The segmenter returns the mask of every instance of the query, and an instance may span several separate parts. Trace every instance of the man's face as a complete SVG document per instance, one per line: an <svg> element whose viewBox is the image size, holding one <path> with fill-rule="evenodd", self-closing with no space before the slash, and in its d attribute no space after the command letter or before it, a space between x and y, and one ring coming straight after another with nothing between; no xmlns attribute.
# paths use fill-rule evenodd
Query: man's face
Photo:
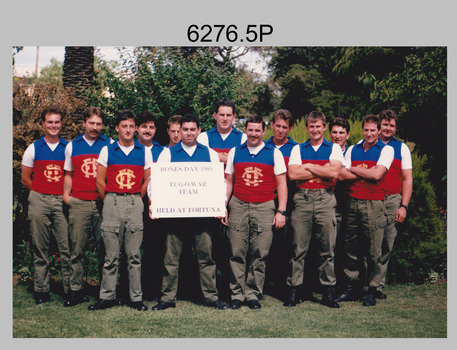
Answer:
<svg viewBox="0 0 457 350"><path fill-rule="evenodd" d="M116 130L118 134L119 138L119 140L123 143L129 143L133 141L135 132L136 131L135 122L133 119L122 120L116 127Z"/></svg>
<svg viewBox="0 0 457 350"><path fill-rule="evenodd" d="M326 128L326 124L325 127L322 120L317 120L315 121L308 121L308 126L307 124L306 128L310 136L310 140L316 142L320 142L322 141L324 136L324 132Z"/></svg>
<svg viewBox="0 0 457 350"><path fill-rule="evenodd" d="M340 145L342 149L344 149L346 145L347 140L350 134L347 131L344 127L338 125L334 125L331 130L330 133L330 138L333 143Z"/></svg>
<svg viewBox="0 0 457 350"><path fill-rule="evenodd" d="M278 143L285 143L287 138L288 132L293 128L289 126L289 121L279 118L278 117L274 123L272 120L270 124L273 131L273 139Z"/></svg>
<svg viewBox="0 0 457 350"><path fill-rule="evenodd" d="M387 120L389 119L382 119L381 122L380 136L383 141L387 141L389 140L393 137L397 130L396 121L393 119Z"/></svg>
<svg viewBox="0 0 457 350"><path fill-rule="evenodd" d="M216 121L217 125L217 130L221 133L226 134L224 133L229 133L232 129L232 124L235 118L232 107L224 106L220 106L217 113L213 113L213 115Z"/></svg>
<svg viewBox="0 0 457 350"><path fill-rule="evenodd" d="M372 146L377 143L379 134L379 131L376 123L368 122L370 123L365 123L363 127L363 134L366 144L367 145L371 147Z"/></svg>
<svg viewBox="0 0 457 350"><path fill-rule="evenodd" d="M41 122L44 129L45 135L46 135L51 137L58 136L61 130L62 124L61 119L61 115L53 113L49 113L45 115L45 120Z"/></svg>
<svg viewBox="0 0 457 350"><path fill-rule="evenodd" d="M196 145L196 141L198 136L200 132L200 128L198 128L196 123L194 122L184 122L181 127L181 135L182 143L187 146L192 146Z"/></svg>
<svg viewBox="0 0 457 350"><path fill-rule="evenodd" d="M137 133L138 131L138 139L141 144L148 145L152 144L152 141L155 135L156 131L156 127L154 122L153 121L149 121L147 122L142 124L138 126Z"/></svg>
<svg viewBox="0 0 457 350"><path fill-rule="evenodd" d="M248 123L246 127L245 128L245 133L247 136L247 146L250 147L255 147L259 146L262 142L262 138L265 133L265 131L262 127L262 123Z"/></svg>
<svg viewBox="0 0 457 350"><path fill-rule="evenodd" d="M167 127L167 132L168 134L170 139L170 143L173 145L177 144L181 140L180 125L179 123L171 123L168 129Z"/></svg>
<svg viewBox="0 0 457 350"><path fill-rule="evenodd" d="M84 123L83 121L84 134L87 140L96 140L99 136L101 132L103 125L103 119L96 115L92 115L92 116L88 118Z"/></svg>

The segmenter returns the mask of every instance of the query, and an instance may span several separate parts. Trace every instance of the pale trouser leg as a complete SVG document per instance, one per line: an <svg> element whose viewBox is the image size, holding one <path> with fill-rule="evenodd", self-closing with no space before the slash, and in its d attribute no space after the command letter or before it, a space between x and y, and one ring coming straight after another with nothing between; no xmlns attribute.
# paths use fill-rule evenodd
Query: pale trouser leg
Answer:
<svg viewBox="0 0 457 350"><path fill-rule="evenodd" d="M334 268L334 250L336 239L336 221L335 212L336 200L333 194L329 191L324 190L316 194L316 198L314 199L315 207L314 221L316 238L317 238L319 251L320 261L318 269L320 283L324 286L332 286L336 285L336 280Z"/></svg>
<svg viewBox="0 0 457 350"><path fill-rule="evenodd" d="M245 301L246 271L246 259L249 243L249 204L239 200L233 195L229 203L228 236L231 248L231 256L229 262L231 272L230 279L231 299L236 300Z"/></svg>
<svg viewBox="0 0 457 350"><path fill-rule="evenodd" d="M101 236L100 232L101 218L101 214L99 210L99 206L96 201L86 200L82 200L71 197L69 204L69 227L70 249L71 254L70 263L70 289L73 291L80 291L83 287L84 265L85 254L87 247L90 233L93 232L97 250L100 258L100 246Z"/></svg>
<svg viewBox="0 0 457 350"><path fill-rule="evenodd" d="M246 281L245 292L246 301L257 299L262 295L265 281L266 263L270 248L272 243L273 235L272 226L275 214L275 207L273 199L272 201L261 203L250 203L250 231L249 235L250 239L250 263L248 269Z"/></svg>
<svg viewBox="0 0 457 350"><path fill-rule="evenodd" d="M304 280L304 270L305 260L311 239L312 235L313 209L313 203L308 198L307 194L305 194L305 190L301 189L295 194L294 199L295 207L291 216L291 226L293 229L293 243L294 255L290 261L290 270L287 279L287 285L289 286L296 287L302 285Z"/></svg>
<svg viewBox="0 0 457 350"><path fill-rule="evenodd" d="M184 234L181 230L183 221L180 221L183 219L164 219L163 226L165 229L165 242L166 248L164 258L164 272L162 280L161 297L161 301L172 303L176 302L176 298L178 289L178 282L179 264L184 244Z"/></svg>
<svg viewBox="0 0 457 350"><path fill-rule="evenodd" d="M360 273L361 269L360 262L364 256L367 260L367 279L369 287L379 287L381 278L380 270L381 250L384 229L386 224L386 215L384 201L380 200L360 200L351 198L349 207L345 243L345 249L346 257L344 271L348 283L352 283L360 280Z"/></svg>
<svg viewBox="0 0 457 350"><path fill-rule="evenodd" d="M394 242L397 235L397 229L396 225L395 220L396 213L400 207L401 201L402 199L401 194L388 195L385 201L385 205L387 216L387 224L384 233L382 246L381 263L380 270L381 268L381 277L380 288L377 289L381 291L385 286L386 276L388 264L392 250L393 250Z"/></svg>
<svg viewBox="0 0 457 350"><path fill-rule="evenodd" d="M35 292L50 292L49 275L49 261L48 254L51 235L53 233L57 243L61 262L61 272L63 288L65 293L69 293L69 285L70 275L69 266L70 256L68 238L68 223L63 211L63 201L61 195L46 195L31 191L29 195L29 217L31 225L31 229L32 241L34 249L34 257L35 275L34 288Z"/></svg>
<svg viewBox="0 0 457 350"><path fill-rule="evenodd" d="M207 303L216 301L218 298L218 294L216 286L216 265L212 257L212 245L213 233L215 229L218 229L218 226L212 225L211 218L207 219L194 219L195 224L194 243L194 247L198 261L200 273L200 285L203 296Z"/></svg>

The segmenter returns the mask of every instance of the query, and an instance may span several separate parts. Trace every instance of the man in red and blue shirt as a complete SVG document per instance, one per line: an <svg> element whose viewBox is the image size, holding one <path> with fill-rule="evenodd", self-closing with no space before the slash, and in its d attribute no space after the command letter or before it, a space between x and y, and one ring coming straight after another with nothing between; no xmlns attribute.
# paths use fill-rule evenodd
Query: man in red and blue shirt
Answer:
<svg viewBox="0 0 457 350"><path fill-rule="evenodd" d="M228 236L231 248L231 256L229 261L231 270L230 288L231 292L231 309L239 309L245 301L247 306L251 309L258 309L262 306L257 300L262 296L265 278L266 263L273 236L272 227L279 229L284 226L285 221L287 198L287 187L286 168L282 154L279 150L263 143L262 137L265 132L265 121L259 116L252 116L246 119L245 132L247 136L247 141L241 145L233 148L228 155L226 170L227 195L228 207L228 219L224 220L228 227ZM277 209L275 203L275 185L277 189L278 201ZM250 255L249 266L245 265Z"/></svg>
<svg viewBox="0 0 457 350"><path fill-rule="evenodd" d="M58 106L51 105L42 112L41 116L44 135L28 147L23 156L21 178L22 184L30 191L28 199L28 211L34 256L34 296L36 304L40 304L50 301L49 256L49 248L52 232L56 239L60 257L63 288L65 293L70 293L70 253L68 237L68 222L63 210L64 203L62 199L64 178L65 148L68 142L60 136L62 124L62 113Z"/></svg>
<svg viewBox="0 0 457 350"><path fill-rule="evenodd" d="M286 209L286 222L283 228L278 230L274 230L273 239L267 263L268 267L267 276L267 286L269 281L272 281L274 286L282 286L292 252L292 236L290 226L290 217L293 207L293 196L298 191L294 181L287 181L288 195L288 199ZM279 150L283 155L285 164L287 169L291 152L294 146L298 144L289 136L289 132L293 129L294 121L292 114L287 109L279 109L274 114L270 123L270 126L273 132L273 136L264 143ZM275 201L277 206L277 195Z"/></svg>
<svg viewBox="0 0 457 350"><path fill-rule="evenodd" d="M70 268L71 273L70 280L70 292L67 299L64 303L65 307L73 306L88 300L83 294L83 282L85 253L91 232L94 238L95 247L98 253L100 275L103 264L103 258L100 228L101 222L102 202L96 187L97 161L101 149L113 141L101 133L103 122L103 114L100 108L91 106L83 115L83 125L84 133L68 144L65 151L65 163L64 168L65 172L63 196L63 201L69 206L69 234L71 259Z"/></svg>
<svg viewBox="0 0 457 350"><path fill-rule="evenodd" d="M385 285L387 267L397 233L397 224L403 223L407 215L409 201L413 190L412 162L411 153L406 144L396 139L394 136L397 130L398 122L397 114L392 110L384 110L379 115L381 126L379 138L384 143L393 147L395 152L391 167L385 176L384 181L385 205L387 213L387 225L384 234L381 259L381 270L382 276L380 285L378 289L375 293L375 297L379 299L386 299L387 297L383 292Z"/></svg>
<svg viewBox="0 0 457 350"><path fill-rule="evenodd" d="M101 233L105 248L105 257L102 276L99 300L95 304L88 306L89 310L105 309L116 305L116 289L120 251L123 244L128 264L130 306L140 311L144 311L148 308L143 304L141 282L141 246L143 235L143 215L144 205L142 199L146 193L152 160L151 152L146 151L145 147L134 139L136 128L135 122L136 116L131 110L122 110L116 118L116 128L119 138L113 143L103 147L98 158L97 189L104 202L102 216Z"/></svg>
<svg viewBox="0 0 457 350"><path fill-rule="evenodd" d="M384 178L392 163L394 156L394 149L390 146L385 144L379 139L380 121L377 116L370 114L363 118L362 124L364 140L350 147L347 152L345 158L346 168L342 170L339 179L352 181L349 190L349 199L344 247L345 255L344 269L345 279L345 289L336 301L351 301L358 300L361 294L363 279L361 266L365 258L367 263L367 272L368 294L363 302L364 306L376 306L375 292L380 285L382 275L380 267L382 242L387 219L384 198Z"/></svg>
<svg viewBox="0 0 457 350"><path fill-rule="evenodd" d="M337 225L337 235L334 252L335 258L335 273L337 281L337 288L341 287L340 282L344 280L343 266L344 248L345 223L347 215L349 186L350 182L337 180L334 188L334 192L337 203L335 210ZM350 135L350 124L347 119L340 117L334 117L329 124L329 134L331 142L338 144L341 148L344 156L348 150L347 141Z"/></svg>
<svg viewBox="0 0 457 350"><path fill-rule="evenodd" d="M326 117L322 112L313 111L306 117L306 128L310 136L307 141L294 147L289 161L288 174L290 180L295 180L299 189L294 198L295 207L291 217L293 232L294 255L290 261L290 272L286 282L291 291L283 306L294 307L298 301L298 293L300 289L310 288L310 286L303 286L305 271L305 259L308 253L309 246L313 235L317 238L320 260L318 270L320 283L323 288L322 304L334 308L340 307L334 298L334 287L336 283L334 268L334 249L336 237L336 221L335 212L336 200L333 193L334 181L338 176L344 160L341 147L324 139L324 132L326 128Z"/></svg>

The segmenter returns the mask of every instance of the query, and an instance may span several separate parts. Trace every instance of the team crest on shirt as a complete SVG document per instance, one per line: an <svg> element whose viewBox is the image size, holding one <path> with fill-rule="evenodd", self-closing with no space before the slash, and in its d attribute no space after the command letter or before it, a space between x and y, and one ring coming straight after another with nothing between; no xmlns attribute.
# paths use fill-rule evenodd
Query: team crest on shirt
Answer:
<svg viewBox="0 0 457 350"><path fill-rule="evenodd" d="M130 169L124 169L119 171L118 175L116 177L116 181L118 184L120 189L132 189L132 188L135 183L133 180L135 179L134 171Z"/></svg>
<svg viewBox="0 0 457 350"><path fill-rule="evenodd" d="M63 174L62 168L59 165L55 164L50 164L46 166L46 171L45 169L44 174L48 182L60 182Z"/></svg>
<svg viewBox="0 0 457 350"><path fill-rule="evenodd" d="M255 167L247 167L244 172L242 176L246 186L252 186L254 187L259 185L259 183L263 182L263 180L259 178L263 177L262 170L262 169Z"/></svg>
<svg viewBox="0 0 457 350"><path fill-rule="evenodd" d="M97 160L94 158L86 158L81 166L81 170L84 174L86 178L95 178L97 173Z"/></svg>

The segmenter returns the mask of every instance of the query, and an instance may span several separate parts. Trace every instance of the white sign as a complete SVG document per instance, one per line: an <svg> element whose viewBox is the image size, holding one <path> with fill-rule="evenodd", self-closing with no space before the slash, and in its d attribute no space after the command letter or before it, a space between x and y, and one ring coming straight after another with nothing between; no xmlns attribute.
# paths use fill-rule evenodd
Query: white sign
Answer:
<svg viewBox="0 0 457 350"><path fill-rule="evenodd" d="M151 206L153 218L188 217L221 217L225 216L226 185L224 179L224 168L223 163L217 162L171 162L169 163L154 163L151 168Z"/></svg>

